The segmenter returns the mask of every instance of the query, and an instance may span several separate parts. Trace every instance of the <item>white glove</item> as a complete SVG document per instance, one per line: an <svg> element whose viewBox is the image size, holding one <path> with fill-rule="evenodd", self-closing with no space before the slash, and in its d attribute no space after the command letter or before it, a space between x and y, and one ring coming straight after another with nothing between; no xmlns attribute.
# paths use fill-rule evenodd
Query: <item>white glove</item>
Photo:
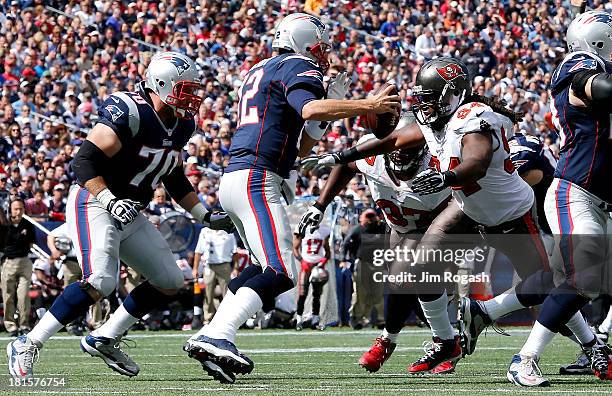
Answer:
<svg viewBox="0 0 612 396"><path fill-rule="evenodd" d="M234 228L234 224L229 216L226 212L207 212L201 222L205 227L208 227L214 230L222 230L227 232L231 232Z"/></svg>
<svg viewBox="0 0 612 396"><path fill-rule="evenodd" d="M119 221L121 224L126 225L130 224L144 207L141 202L129 199L118 199L112 194L108 188L104 188L96 197L101 204L108 210L112 217Z"/></svg>
<svg viewBox="0 0 612 396"><path fill-rule="evenodd" d="M309 207L307 211L302 217L298 225L297 230L300 236L304 237L309 228L311 232L317 229L322 221L324 212L324 208L316 202L311 206Z"/></svg>
<svg viewBox="0 0 612 396"><path fill-rule="evenodd" d="M449 180L454 174L452 171L440 172L432 168L429 168L419 173L412 181L412 191L421 195L437 193L448 187L450 183Z"/></svg>
<svg viewBox="0 0 612 396"><path fill-rule="evenodd" d="M342 72L331 78L328 84L327 91L326 99L345 99L351 81L346 72Z"/></svg>
<svg viewBox="0 0 612 396"><path fill-rule="evenodd" d="M321 167L332 167L342 163L340 153L330 153L319 156L315 156L307 157L301 160L300 163L301 168L306 171Z"/></svg>

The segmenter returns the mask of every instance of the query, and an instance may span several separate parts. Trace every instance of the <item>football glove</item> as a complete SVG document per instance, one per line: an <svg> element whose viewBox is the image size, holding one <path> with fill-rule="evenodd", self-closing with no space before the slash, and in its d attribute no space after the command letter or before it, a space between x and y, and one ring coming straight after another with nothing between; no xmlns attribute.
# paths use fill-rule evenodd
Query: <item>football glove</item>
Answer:
<svg viewBox="0 0 612 396"><path fill-rule="evenodd" d="M112 194L108 188L104 188L96 197L101 204L105 207L114 219L118 220L121 224L126 225L130 224L137 217L139 213L144 207L141 202L129 199L119 199Z"/></svg>
<svg viewBox="0 0 612 396"><path fill-rule="evenodd" d="M326 99L345 99L351 81L346 72L342 72L331 78L328 84L326 94Z"/></svg>
<svg viewBox="0 0 612 396"><path fill-rule="evenodd" d="M313 231L317 229L322 221L325 208L316 202L311 206L310 206L305 214L301 218L297 228L298 234L303 238L308 230Z"/></svg>
<svg viewBox="0 0 612 396"><path fill-rule="evenodd" d="M338 165L342 163L342 152L335 153L331 153L318 156L313 156L307 157L301 160L300 164L302 169L306 171L311 170L322 167L332 167Z"/></svg>
<svg viewBox="0 0 612 396"><path fill-rule="evenodd" d="M208 227L214 230L222 230L228 232L232 232L234 228L234 224L229 216L226 212L219 211L215 212L207 212L204 216L201 223L206 227Z"/></svg>
<svg viewBox="0 0 612 396"><path fill-rule="evenodd" d="M429 168L419 173L412 181L412 191L421 195L433 194L442 191L449 186L452 181L456 179L454 172L450 171L440 172L432 168Z"/></svg>

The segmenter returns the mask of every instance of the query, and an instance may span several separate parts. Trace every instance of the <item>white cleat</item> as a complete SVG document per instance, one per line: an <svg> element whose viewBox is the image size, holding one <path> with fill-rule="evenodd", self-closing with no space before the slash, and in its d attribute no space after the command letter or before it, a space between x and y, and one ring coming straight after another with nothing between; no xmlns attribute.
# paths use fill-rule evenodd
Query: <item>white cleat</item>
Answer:
<svg viewBox="0 0 612 396"><path fill-rule="evenodd" d="M550 382L545 378L544 378L538 365L538 359L531 356L525 356L518 354L514 354L507 373L507 377L510 382L518 386L531 387L545 387L550 386Z"/></svg>
<svg viewBox="0 0 612 396"><path fill-rule="evenodd" d="M28 379L33 377L33 368L34 364L38 359L39 350L38 346L28 339L27 336L20 336L8 344L6 349L8 358L8 367L10 375L16 380L21 380Z"/></svg>

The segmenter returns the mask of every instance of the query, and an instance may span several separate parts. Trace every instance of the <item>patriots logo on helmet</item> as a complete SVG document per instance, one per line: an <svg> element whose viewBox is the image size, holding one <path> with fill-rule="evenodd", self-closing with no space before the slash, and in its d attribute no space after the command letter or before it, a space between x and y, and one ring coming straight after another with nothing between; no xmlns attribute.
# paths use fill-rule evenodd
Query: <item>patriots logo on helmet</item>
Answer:
<svg viewBox="0 0 612 396"><path fill-rule="evenodd" d="M169 60L176 68L179 76L182 75L185 71L189 69L189 64L183 59L179 57L171 55L166 55L168 56L164 56L160 59Z"/></svg>
<svg viewBox="0 0 612 396"><path fill-rule="evenodd" d="M105 108L109 113L111 116L112 122L114 122L121 117L124 113L118 106L114 105L107 105Z"/></svg>
<svg viewBox="0 0 612 396"><path fill-rule="evenodd" d="M461 76L465 76L465 74L459 65L451 63L443 67L436 69L439 75L447 81L451 81Z"/></svg>
<svg viewBox="0 0 612 396"><path fill-rule="evenodd" d="M603 12L595 15L593 15L589 17L583 21L583 24L588 24L594 22L600 22L610 24L612 24L612 15Z"/></svg>

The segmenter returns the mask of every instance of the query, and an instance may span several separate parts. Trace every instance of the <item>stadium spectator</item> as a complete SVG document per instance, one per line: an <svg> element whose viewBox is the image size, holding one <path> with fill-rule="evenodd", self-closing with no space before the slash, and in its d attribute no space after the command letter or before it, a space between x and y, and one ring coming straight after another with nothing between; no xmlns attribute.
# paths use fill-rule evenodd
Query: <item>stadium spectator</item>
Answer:
<svg viewBox="0 0 612 396"><path fill-rule="evenodd" d="M27 257L35 238L34 226L23 218L24 210L24 201L15 198L10 204L10 218L6 219L4 211L0 210L0 225L5 235L1 278L2 294L4 305L4 325L7 331L13 336L26 333L30 330L30 323L29 318L31 301L28 295L32 276L32 261ZM14 321L18 310L19 314L18 320Z"/></svg>

